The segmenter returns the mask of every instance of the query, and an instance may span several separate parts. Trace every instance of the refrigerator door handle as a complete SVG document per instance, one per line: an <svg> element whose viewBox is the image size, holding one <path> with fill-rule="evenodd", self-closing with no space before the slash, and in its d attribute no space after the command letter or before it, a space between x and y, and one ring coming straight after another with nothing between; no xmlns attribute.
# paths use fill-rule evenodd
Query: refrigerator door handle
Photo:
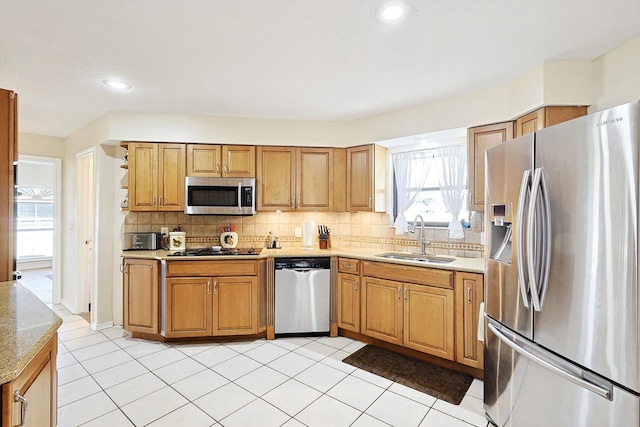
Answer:
<svg viewBox="0 0 640 427"><path fill-rule="evenodd" d="M531 192L528 215L527 234L527 256L529 280L529 285L531 296L531 301L535 311L541 311L540 296L538 286L538 282L537 271L539 271L539 265L536 265L535 244L537 234L540 230L536 230L536 209L538 206L539 195L541 186L540 183L542 175L542 168L536 168L533 173Z"/></svg>
<svg viewBox="0 0 640 427"><path fill-rule="evenodd" d="M538 311L541 311L545 302L548 289L550 266L552 243L552 237L551 216L549 200L549 194L545 178L543 169L540 169L540 184L542 191L543 228L542 261L542 266L539 290L539 307Z"/></svg>
<svg viewBox="0 0 640 427"><path fill-rule="evenodd" d="M505 344L521 355L533 362L549 370L559 376L578 385L583 388L592 392L608 400L613 400L613 387L611 383L605 381L595 377L589 378L584 377L589 374L558 357L521 338L511 331L504 331L504 328L493 319L489 319L487 326L489 330L493 333Z"/></svg>
<svg viewBox="0 0 640 427"><path fill-rule="evenodd" d="M548 191L543 169L537 167L534 172L529 210L529 221L527 229L527 250L529 259L528 268L532 303L535 310L539 312L542 311L548 288L548 284L551 250L551 222ZM541 254L540 265L536 265L533 261L535 257L534 250L534 241L533 236L540 236L540 248ZM540 231L536 227L537 219L536 208L540 208L539 213L541 214Z"/></svg>
<svg viewBox="0 0 640 427"><path fill-rule="evenodd" d="M523 172L517 208L517 220L516 235L517 257L518 281L522 298L523 305L528 309L530 305L527 284L525 264L525 247L524 230L525 204L529 187L531 173L530 169Z"/></svg>

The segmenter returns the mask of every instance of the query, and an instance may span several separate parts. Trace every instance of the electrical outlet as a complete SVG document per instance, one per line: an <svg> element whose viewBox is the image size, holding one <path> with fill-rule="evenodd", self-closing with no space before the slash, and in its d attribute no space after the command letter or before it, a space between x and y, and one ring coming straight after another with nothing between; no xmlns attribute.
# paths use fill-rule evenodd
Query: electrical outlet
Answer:
<svg viewBox="0 0 640 427"><path fill-rule="evenodd" d="M297 239L298 238L302 237L302 228L300 227L295 227L294 231L294 235Z"/></svg>
<svg viewBox="0 0 640 427"><path fill-rule="evenodd" d="M161 235L166 236L168 236L169 233L168 228L169 227L161 227Z"/></svg>

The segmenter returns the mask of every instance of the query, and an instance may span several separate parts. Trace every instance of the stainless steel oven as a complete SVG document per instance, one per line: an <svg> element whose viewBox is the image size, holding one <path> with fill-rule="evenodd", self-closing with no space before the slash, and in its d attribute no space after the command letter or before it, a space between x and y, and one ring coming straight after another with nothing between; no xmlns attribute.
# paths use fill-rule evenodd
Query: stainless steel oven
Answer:
<svg viewBox="0 0 640 427"><path fill-rule="evenodd" d="M255 215L255 178L231 178L209 177L185 177L185 214L227 215Z"/></svg>

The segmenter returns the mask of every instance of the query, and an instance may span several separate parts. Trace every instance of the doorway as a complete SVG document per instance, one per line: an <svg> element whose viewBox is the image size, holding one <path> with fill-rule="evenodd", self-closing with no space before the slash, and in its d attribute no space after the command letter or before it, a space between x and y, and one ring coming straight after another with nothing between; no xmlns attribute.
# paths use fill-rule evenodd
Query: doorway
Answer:
<svg viewBox="0 0 640 427"><path fill-rule="evenodd" d="M94 213L95 209L94 190L94 166L95 150L92 148L77 154L77 204L76 208L77 228L77 250L78 288L76 294L76 310L81 314L91 312L91 303L93 299L93 288L95 275L94 268Z"/></svg>
<svg viewBox="0 0 640 427"><path fill-rule="evenodd" d="M17 166L16 222L17 245L16 249L17 269L23 272L21 282L46 304L60 304L61 295L60 277L61 273L61 159L20 154Z"/></svg>

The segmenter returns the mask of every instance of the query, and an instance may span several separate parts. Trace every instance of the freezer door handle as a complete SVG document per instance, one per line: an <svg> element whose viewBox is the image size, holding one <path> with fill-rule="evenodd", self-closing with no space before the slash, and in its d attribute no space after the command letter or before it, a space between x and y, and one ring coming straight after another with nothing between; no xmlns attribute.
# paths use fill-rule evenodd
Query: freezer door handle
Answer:
<svg viewBox="0 0 640 427"><path fill-rule="evenodd" d="M517 253L518 281L522 298L523 304L526 308L529 308L529 299L525 266L525 257L524 220L525 204L527 197L531 172L530 170L525 170L522 178L518 202L516 235Z"/></svg>
<svg viewBox="0 0 640 427"><path fill-rule="evenodd" d="M546 299L546 295L548 290L552 240L552 236L551 217L549 199L549 194L543 169L540 169L540 185L542 192L543 229L542 256L542 266L539 290L539 311L541 311Z"/></svg>
<svg viewBox="0 0 640 427"><path fill-rule="evenodd" d="M488 319L487 327L494 334L505 344L521 355L561 377L578 385L583 388L592 392L608 400L613 400L613 388L612 384L596 377L570 364L564 360L529 342L510 331L505 331L504 328L493 319Z"/></svg>

